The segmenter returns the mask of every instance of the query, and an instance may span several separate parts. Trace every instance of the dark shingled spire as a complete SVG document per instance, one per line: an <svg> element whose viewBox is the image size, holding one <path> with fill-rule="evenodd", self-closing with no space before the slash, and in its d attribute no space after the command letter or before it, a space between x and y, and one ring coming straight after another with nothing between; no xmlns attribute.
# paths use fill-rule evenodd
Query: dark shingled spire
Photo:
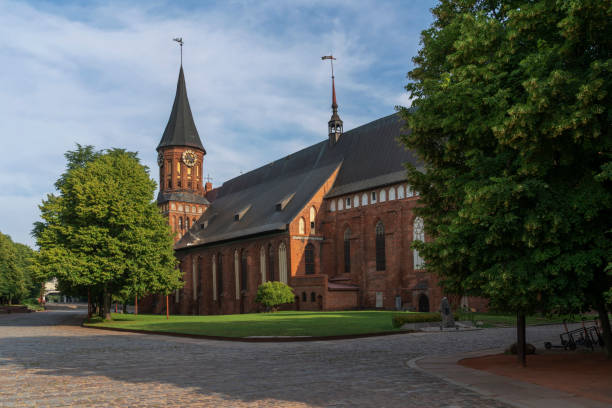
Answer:
<svg viewBox="0 0 612 408"><path fill-rule="evenodd" d="M188 146L202 150L206 154L195 125L187 96L184 74L182 64L181 66L177 86L176 93L170 117L157 150L163 147L174 146Z"/></svg>

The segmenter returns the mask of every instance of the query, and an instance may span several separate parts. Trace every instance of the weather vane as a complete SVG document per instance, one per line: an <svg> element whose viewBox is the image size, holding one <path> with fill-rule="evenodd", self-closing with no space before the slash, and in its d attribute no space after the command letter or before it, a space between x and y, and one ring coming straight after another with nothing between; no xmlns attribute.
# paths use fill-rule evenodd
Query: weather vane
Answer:
<svg viewBox="0 0 612 408"><path fill-rule="evenodd" d="M332 56L334 55L331 55L327 56L322 56L321 59L324 60L330 60L332 73L332 78L334 78L333 65L333 60L336 60L336 58Z"/></svg>
<svg viewBox="0 0 612 408"><path fill-rule="evenodd" d="M180 44L180 55L181 67L182 65L182 53L183 41L182 37L177 37L172 40Z"/></svg>
<svg viewBox="0 0 612 408"><path fill-rule="evenodd" d="M211 175L209 173L206 178L207 183L208 182L212 182L213 179L209 176Z"/></svg>

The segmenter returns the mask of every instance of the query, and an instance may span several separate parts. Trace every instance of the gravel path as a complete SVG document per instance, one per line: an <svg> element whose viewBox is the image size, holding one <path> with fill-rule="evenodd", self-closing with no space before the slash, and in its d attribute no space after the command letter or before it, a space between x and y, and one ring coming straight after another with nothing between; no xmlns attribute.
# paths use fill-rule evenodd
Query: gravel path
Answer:
<svg viewBox="0 0 612 408"><path fill-rule="evenodd" d="M112 332L83 328L78 325L83 317L80 311L56 311L30 314L0 316L0 406L80 406L127 406L278 407L504 407L502 404L408 367L405 362L415 357L425 355L445 355L498 347L513 341L515 329L489 329L465 332L423 333L347 340L288 343L241 343ZM528 340L541 348L543 340L554 340L560 330L559 326L528 327Z"/></svg>

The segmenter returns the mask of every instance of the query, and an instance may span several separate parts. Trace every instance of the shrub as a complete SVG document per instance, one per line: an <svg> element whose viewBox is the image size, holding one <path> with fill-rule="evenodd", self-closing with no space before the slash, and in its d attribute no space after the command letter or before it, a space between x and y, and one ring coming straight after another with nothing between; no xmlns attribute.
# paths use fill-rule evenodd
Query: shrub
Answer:
<svg viewBox="0 0 612 408"><path fill-rule="evenodd" d="M407 313L397 314L392 316L392 324L394 328L398 328L402 326L407 323L433 322L441 321L441 317L440 313L432 312L421 312L417 313Z"/></svg>
<svg viewBox="0 0 612 408"><path fill-rule="evenodd" d="M281 282L270 282L270 281L260 285L257 291L256 302L265 306L267 311L274 311L276 307L282 304L294 302L294 293L292 288Z"/></svg>

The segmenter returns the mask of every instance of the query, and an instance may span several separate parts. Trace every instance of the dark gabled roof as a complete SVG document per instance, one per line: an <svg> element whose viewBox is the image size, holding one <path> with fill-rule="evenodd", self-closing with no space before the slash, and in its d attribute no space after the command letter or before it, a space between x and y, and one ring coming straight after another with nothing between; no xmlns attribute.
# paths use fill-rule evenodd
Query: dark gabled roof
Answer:
<svg viewBox="0 0 612 408"><path fill-rule="evenodd" d="M189 192L158 192L157 203L162 204L171 201L178 201L191 203L198 204L202 204L206 205L210 204L208 200L204 197L200 195Z"/></svg>
<svg viewBox="0 0 612 408"><path fill-rule="evenodd" d="M338 141L337 147L345 151L344 162L332 189L327 193L326 197L332 197L384 185L400 182L406 179L406 171L403 163L408 162L419 165L416 157L401 144L398 139L403 130L404 123L397 113L374 121L345 133Z"/></svg>
<svg viewBox="0 0 612 408"><path fill-rule="evenodd" d="M328 197L401 181L405 179L404 162L416 163L416 158L397 141L403 123L398 115L394 114L344 133L335 145L331 145L327 140L316 144L228 181L219 188L215 199L200 219L176 245L177 249L276 231L285 231L288 225L300 212L316 192L340 166L338 175ZM236 214L241 213L246 207L248 210L236 222Z"/></svg>
<svg viewBox="0 0 612 408"><path fill-rule="evenodd" d="M196 128L188 100L183 69L181 65L178 79L176 93L171 113L166 127L161 140L156 150L158 150L163 147L176 146L189 146L206 152L203 146Z"/></svg>

